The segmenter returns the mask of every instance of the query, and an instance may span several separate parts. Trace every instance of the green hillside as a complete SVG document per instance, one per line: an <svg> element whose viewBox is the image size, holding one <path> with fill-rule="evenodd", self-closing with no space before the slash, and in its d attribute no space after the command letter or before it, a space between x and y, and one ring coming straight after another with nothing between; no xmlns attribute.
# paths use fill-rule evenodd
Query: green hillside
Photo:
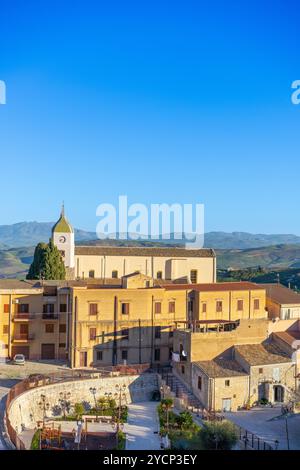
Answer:
<svg viewBox="0 0 300 470"><path fill-rule="evenodd" d="M217 262L218 268L223 269L231 268L234 269L243 269L249 267L255 267L260 266L264 268L280 268L284 269L289 268L300 268L300 245L296 244L292 245L281 245L272 246L242 250L216 250L217 254Z"/></svg>

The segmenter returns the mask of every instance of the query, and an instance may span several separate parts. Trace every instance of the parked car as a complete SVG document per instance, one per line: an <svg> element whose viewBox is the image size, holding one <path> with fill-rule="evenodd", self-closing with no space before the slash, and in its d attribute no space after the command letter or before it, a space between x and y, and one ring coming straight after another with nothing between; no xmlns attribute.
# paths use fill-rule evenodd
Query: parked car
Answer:
<svg viewBox="0 0 300 470"><path fill-rule="evenodd" d="M22 354L16 354L13 359L13 363L17 365L25 365L25 356Z"/></svg>

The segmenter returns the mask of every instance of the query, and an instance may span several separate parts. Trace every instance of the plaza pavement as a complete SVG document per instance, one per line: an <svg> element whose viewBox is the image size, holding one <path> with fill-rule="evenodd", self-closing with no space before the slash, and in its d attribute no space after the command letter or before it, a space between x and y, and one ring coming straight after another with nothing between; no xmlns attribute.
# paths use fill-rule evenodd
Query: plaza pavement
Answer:
<svg viewBox="0 0 300 470"><path fill-rule="evenodd" d="M255 434L267 442L274 446L274 441L278 439L278 450L288 450L288 444L286 426L286 419L281 416L281 407L275 407L273 408L255 408L248 411L229 412L224 413L225 417L238 425ZM300 450L300 414L287 416L287 424L289 440L289 446L290 450Z"/></svg>

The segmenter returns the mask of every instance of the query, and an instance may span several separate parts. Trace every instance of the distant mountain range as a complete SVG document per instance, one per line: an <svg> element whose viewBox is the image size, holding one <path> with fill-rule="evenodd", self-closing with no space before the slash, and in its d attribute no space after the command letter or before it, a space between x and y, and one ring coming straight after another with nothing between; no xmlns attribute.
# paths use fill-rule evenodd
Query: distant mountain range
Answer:
<svg viewBox="0 0 300 470"><path fill-rule="evenodd" d="M253 234L242 232L227 233L223 232L210 232L205 235L205 247L215 248L217 255L217 266L221 269L240 269L260 266L267 269L281 269L300 268L300 237L293 235L276 235ZM0 226L0 277L15 277L24 278L27 272L33 257L34 248L39 241L47 242L51 235L51 229L54 223L23 222L17 224ZM181 246L183 242L179 240L136 241L132 240L98 240L93 232L75 229L76 244L102 245L135 246Z"/></svg>
<svg viewBox="0 0 300 470"><path fill-rule="evenodd" d="M270 235L260 234L254 234L243 232L234 232L230 233L217 231L213 232L209 232L205 234L205 247L220 249L247 249L264 247L282 244L300 244L300 236L288 234L274 234ZM39 242L47 242L51 236L51 232L54 222L38 223L40 222L20 222L20 223L9 225L0 225L0 249L24 247L30 247L34 246ZM95 232L91 232L79 229L75 229L75 238L77 242L92 241L97 239ZM176 245L175 244L181 245L185 242L173 238L170 240L153 240L153 242ZM99 239L97 243L103 243ZM104 243L110 243L109 240Z"/></svg>

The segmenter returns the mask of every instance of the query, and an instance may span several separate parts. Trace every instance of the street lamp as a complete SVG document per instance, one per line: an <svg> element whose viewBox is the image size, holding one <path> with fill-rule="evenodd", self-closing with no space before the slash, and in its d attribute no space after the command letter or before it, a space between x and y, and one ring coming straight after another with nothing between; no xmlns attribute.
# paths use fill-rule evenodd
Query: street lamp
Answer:
<svg viewBox="0 0 300 470"><path fill-rule="evenodd" d="M71 393L69 392L61 392L59 395L59 401L61 408L63 412L63 416L65 419L66 415L66 412L70 405L70 401L69 400L71 396Z"/></svg>
<svg viewBox="0 0 300 470"><path fill-rule="evenodd" d="M42 411L43 415L43 428L45 424L46 414L47 410L49 409L50 405L46 400L46 396L43 394L42 393L40 397L41 401L38 404L39 406Z"/></svg>
<svg viewBox="0 0 300 470"><path fill-rule="evenodd" d="M122 400L126 401L126 395L125 391L126 389L126 385L116 384L115 389L116 387L116 391L115 396L118 403L118 414L116 418L116 431L117 443L118 445L119 434L120 428L123 428L123 423L121 423L122 402Z"/></svg>
<svg viewBox="0 0 300 470"><path fill-rule="evenodd" d="M98 406L97 408L96 394L97 390L95 387L90 387L90 389L89 390L92 395L93 395L94 399L96 414L97 417Z"/></svg>

